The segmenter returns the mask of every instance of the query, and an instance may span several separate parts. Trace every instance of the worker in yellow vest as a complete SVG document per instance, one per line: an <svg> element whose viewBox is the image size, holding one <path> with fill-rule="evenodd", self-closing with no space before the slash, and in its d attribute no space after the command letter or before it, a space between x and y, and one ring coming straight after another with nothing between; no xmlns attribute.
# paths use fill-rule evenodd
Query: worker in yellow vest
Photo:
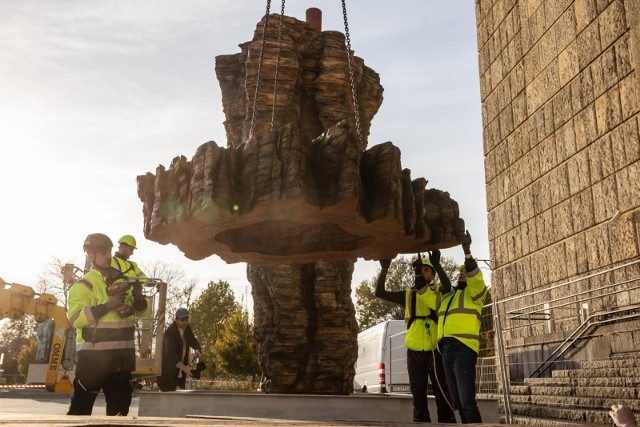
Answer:
<svg viewBox="0 0 640 427"><path fill-rule="evenodd" d="M465 241L462 245L465 256L465 264L461 266L456 288L444 295L438 314L438 346L442 354L445 372L455 405L458 409L462 423L482 423L482 419L477 406L475 389L476 365L480 344L480 338L481 314L487 294L487 289L481 272L476 261L472 256L470 251L471 237L467 230Z"/></svg>
<svg viewBox="0 0 640 427"><path fill-rule="evenodd" d="M434 282L436 272L440 278L443 289L450 291L451 284L439 262L440 258L440 250L435 250L429 255L429 259L419 257L413 264L416 276L414 286L402 291L387 291L384 286L391 260L380 260L381 270L377 280L375 293L376 297L404 306L407 329L405 340L407 351L407 368L413 400L413 422L431 422L427 401L427 391L430 378L434 391L439 423L457 423L443 369L441 356L437 349L437 312L443 295Z"/></svg>
<svg viewBox="0 0 640 427"><path fill-rule="evenodd" d="M87 235L83 247L93 267L83 277L70 287L67 314L70 323L76 330L77 359L73 393L67 415L91 415L96 396L102 388L105 396L107 415L128 415L132 394L130 382L131 372L135 370L136 358L134 340L135 329L133 312L143 312L147 306L146 299L140 294L136 294L118 271L111 267L113 243L109 237L101 233Z"/></svg>
<svg viewBox="0 0 640 427"><path fill-rule="evenodd" d="M130 260L130 257L137 248L136 239L130 235L123 235L118 241L119 245L118 249L112 259L111 266L115 268L128 278L139 278L143 283L147 276L142 271L136 263Z"/></svg>

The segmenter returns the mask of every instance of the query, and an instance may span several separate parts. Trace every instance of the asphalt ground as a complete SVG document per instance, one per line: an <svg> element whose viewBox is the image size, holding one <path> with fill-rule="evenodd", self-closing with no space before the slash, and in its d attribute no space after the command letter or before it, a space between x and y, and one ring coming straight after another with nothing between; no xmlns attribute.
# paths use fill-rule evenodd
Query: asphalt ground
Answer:
<svg viewBox="0 0 640 427"><path fill-rule="evenodd" d="M12 389L10 390L0 390L0 425L5 426L33 427L84 426L183 426L187 425L200 426L310 426L333 427L360 426L388 426L395 427L416 426L416 424L401 422L397 423L357 422L330 422L289 420L262 418L205 416L178 418L138 417L138 410L139 398L134 395L129 415L124 417L106 417L105 412L104 394L98 394L92 416L65 416L71 395L65 394L58 394L39 389ZM430 424L436 426L441 424Z"/></svg>

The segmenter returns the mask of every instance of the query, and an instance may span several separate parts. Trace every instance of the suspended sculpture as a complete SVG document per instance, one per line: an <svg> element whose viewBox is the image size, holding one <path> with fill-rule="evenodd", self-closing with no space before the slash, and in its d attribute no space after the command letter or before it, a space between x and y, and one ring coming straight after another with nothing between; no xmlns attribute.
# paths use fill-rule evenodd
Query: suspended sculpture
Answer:
<svg viewBox="0 0 640 427"><path fill-rule="evenodd" d="M401 169L401 151L389 141L366 149L370 125L381 104L383 90L377 74L352 54L343 33L325 30L288 16L267 14L257 26L252 41L240 44L241 53L217 56L215 70L221 88L227 138L225 148L212 141L201 145L190 160L183 156L175 157L168 169L161 165L154 172L138 177L138 194L143 203L145 237L162 244L174 244L190 259L201 259L216 254L228 263L248 262L248 277L253 286L255 330L260 346L260 364L271 381L272 392L345 393L352 392L353 366L357 352L355 313L350 295L351 276L356 258L380 259L458 245L464 236L464 221L459 217L458 204L444 191L426 188L426 178L412 179L409 169Z"/></svg>

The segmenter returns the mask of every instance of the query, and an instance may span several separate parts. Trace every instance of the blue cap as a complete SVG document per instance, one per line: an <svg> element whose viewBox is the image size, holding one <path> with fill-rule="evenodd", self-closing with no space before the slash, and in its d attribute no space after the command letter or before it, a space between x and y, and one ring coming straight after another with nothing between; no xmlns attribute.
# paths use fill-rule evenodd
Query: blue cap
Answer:
<svg viewBox="0 0 640 427"><path fill-rule="evenodd" d="M185 308L179 308L176 312L176 318L181 319L187 317L189 317L189 311Z"/></svg>

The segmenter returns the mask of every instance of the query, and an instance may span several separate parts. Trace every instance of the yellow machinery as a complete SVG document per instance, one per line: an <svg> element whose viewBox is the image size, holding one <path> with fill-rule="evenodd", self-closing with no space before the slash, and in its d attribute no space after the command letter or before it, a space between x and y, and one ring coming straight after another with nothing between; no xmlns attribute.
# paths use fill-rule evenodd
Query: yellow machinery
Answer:
<svg viewBox="0 0 640 427"><path fill-rule="evenodd" d="M9 284L0 278L0 318L20 319L24 314L32 314L37 322L43 322L49 319L54 319L54 331L49 358L45 384L48 391L63 392L73 392L73 387L67 374L68 368L58 380L58 377L62 362L66 341L70 327L64 307L57 305L57 298L49 293L38 294L30 287L18 284Z"/></svg>
<svg viewBox="0 0 640 427"><path fill-rule="evenodd" d="M48 293L37 294L31 287L14 283L8 283L0 278L0 318L19 319L26 314L33 315L38 323L51 319L54 321L54 329L45 382L46 389L53 392L71 393L74 389L68 374L75 366L75 331L68 322L65 308L57 304L57 297ZM143 279L148 308L144 314L136 317L139 321L140 355L136 362L136 370L132 374L132 378L148 378L160 375L163 334L165 325L165 313L167 284L159 279ZM63 269L64 282L68 286L74 283L78 277L74 273L75 266L68 264ZM62 367L62 375L59 374Z"/></svg>

